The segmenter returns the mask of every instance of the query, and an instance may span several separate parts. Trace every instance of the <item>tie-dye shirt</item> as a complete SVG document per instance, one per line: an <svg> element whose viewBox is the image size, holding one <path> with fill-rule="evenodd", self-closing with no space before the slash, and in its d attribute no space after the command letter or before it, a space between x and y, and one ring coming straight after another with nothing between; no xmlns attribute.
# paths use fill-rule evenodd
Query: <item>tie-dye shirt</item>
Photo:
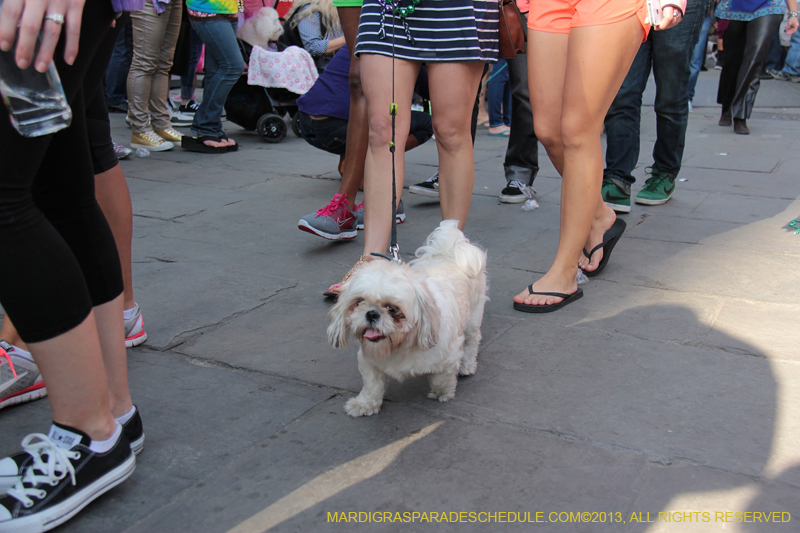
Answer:
<svg viewBox="0 0 800 533"><path fill-rule="evenodd" d="M195 12L211 14L226 15L234 15L238 13L239 9L239 5L238 0L186 0L187 9L191 12Z"/></svg>

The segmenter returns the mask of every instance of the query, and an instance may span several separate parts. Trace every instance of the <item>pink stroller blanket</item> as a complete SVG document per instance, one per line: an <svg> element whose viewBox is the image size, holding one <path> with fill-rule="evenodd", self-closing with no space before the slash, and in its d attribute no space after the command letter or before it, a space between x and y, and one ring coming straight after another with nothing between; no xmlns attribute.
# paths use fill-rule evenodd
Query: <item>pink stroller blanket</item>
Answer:
<svg viewBox="0 0 800 533"><path fill-rule="evenodd" d="M267 50L255 45L251 53L248 68L248 84L266 87L273 87L284 88L296 94L305 94L312 86L318 77L318 71L310 54L306 50L292 45L281 52Z"/></svg>

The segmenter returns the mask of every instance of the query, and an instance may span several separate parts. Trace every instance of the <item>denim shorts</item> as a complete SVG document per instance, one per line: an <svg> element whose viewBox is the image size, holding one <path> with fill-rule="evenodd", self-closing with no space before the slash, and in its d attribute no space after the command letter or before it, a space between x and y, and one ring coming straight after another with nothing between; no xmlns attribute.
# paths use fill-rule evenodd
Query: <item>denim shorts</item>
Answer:
<svg viewBox="0 0 800 533"><path fill-rule="evenodd" d="M345 153L348 121L342 119L330 117L322 119L313 119L307 114L299 110L299 129L304 139L311 145L317 148L333 154L343 156Z"/></svg>

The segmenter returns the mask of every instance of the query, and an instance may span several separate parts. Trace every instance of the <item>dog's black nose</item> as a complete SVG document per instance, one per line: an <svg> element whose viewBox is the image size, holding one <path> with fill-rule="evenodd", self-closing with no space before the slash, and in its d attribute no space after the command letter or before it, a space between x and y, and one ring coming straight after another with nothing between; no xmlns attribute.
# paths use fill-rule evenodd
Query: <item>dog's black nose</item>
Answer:
<svg viewBox="0 0 800 533"><path fill-rule="evenodd" d="M372 323L377 322L380 318L380 314L373 310L371 310L366 313L366 318L368 322Z"/></svg>

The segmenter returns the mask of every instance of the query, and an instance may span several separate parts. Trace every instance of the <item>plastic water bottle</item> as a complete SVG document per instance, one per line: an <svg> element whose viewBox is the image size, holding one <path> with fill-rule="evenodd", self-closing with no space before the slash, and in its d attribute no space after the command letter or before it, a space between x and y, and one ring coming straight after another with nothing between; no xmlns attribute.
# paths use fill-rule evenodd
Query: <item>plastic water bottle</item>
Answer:
<svg viewBox="0 0 800 533"><path fill-rule="evenodd" d="M16 64L14 57L15 46L8 52L0 52L0 92L8 110L11 123L20 134L26 137L36 137L53 133L69 126L72 118L72 112L68 104L57 72L53 63L45 73L38 72L32 65L25 69L20 69ZM34 57L38 51L38 45Z"/></svg>

